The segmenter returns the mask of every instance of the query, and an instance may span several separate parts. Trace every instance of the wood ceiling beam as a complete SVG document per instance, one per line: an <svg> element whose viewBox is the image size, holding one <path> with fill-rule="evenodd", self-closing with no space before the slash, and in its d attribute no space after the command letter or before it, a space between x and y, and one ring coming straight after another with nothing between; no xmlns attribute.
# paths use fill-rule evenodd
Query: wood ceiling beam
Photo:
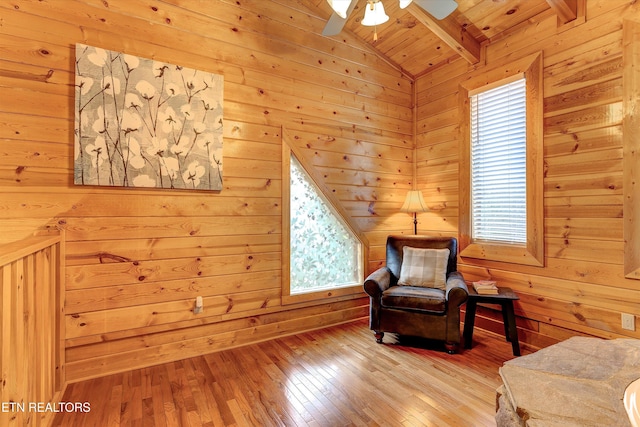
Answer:
<svg viewBox="0 0 640 427"><path fill-rule="evenodd" d="M471 64L477 64L480 60L480 43L457 24L455 20L451 16L442 20L437 20L414 2L407 7L408 12L412 14L417 20L428 28L445 43L457 52L466 60Z"/></svg>
<svg viewBox="0 0 640 427"><path fill-rule="evenodd" d="M578 0L546 0L549 5L554 11L558 17L559 21L563 24L575 20L578 16Z"/></svg>

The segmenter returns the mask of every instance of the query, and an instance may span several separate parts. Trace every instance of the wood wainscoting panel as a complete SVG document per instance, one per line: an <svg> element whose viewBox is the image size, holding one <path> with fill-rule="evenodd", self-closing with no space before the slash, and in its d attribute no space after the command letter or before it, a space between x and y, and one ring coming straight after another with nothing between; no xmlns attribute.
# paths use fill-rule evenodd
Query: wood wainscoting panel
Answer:
<svg viewBox="0 0 640 427"><path fill-rule="evenodd" d="M64 340L65 336L63 304L64 300L64 278L62 272L64 265L64 241L59 232L26 238L13 243L0 245L0 335L1 339L0 356L0 400L2 407L0 414L0 426L49 426L56 411L43 409L47 407L56 408L66 385Z"/></svg>

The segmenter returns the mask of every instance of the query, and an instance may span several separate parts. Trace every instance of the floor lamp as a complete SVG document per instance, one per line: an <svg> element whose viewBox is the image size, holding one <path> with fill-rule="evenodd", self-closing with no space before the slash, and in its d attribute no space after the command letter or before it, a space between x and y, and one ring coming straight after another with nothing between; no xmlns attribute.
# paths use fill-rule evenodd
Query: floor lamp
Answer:
<svg viewBox="0 0 640 427"><path fill-rule="evenodd" d="M405 202L401 208L401 212L413 213L414 223L414 234L418 235L417 234L417 212L424 212L429 211L423 198L422 192L419 190L411 190L407 192Z"/></svg>

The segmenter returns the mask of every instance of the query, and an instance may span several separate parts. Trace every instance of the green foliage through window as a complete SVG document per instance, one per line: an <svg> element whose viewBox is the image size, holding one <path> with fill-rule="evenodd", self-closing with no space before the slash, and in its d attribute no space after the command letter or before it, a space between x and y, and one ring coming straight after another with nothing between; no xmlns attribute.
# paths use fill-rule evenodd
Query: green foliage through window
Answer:
<svg viewBox="0 0 640 427"><path fill-rule="evenodd" d="M333 211L321 196L315 185L295 158L291 156L290 178L290 293L296 294L359 284L361 279L361 243L351 231Z"/></svg>

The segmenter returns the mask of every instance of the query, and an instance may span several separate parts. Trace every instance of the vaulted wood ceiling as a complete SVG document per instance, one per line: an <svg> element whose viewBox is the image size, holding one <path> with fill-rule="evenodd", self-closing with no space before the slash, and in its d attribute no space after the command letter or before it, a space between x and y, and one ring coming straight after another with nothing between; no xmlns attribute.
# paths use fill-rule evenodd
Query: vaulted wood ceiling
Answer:
<svg viewBox="0 0 640 427"><path fill-rule="evenodd" d="M374 42L374 29L360 24L366 4L366 0L359 0L356 8L349 17L343 31L349 31L370 45L381 55L413 77L423 74L431 69L461 56L472 65L482 60L481 45L490 40L495 40L529 20L540 14L557 14L559 25L584 20L584 0L457 0L458 7L453 13L443 20L438 21L414 3L405 9L400 9L398 0L382 0L387 14L390 18L388 22L377 27L378 40ZM317 10L319 16L329 18L332 12L326 0L297 0L312 10ZM332 36L338 38L342 35Z"/></svg>

